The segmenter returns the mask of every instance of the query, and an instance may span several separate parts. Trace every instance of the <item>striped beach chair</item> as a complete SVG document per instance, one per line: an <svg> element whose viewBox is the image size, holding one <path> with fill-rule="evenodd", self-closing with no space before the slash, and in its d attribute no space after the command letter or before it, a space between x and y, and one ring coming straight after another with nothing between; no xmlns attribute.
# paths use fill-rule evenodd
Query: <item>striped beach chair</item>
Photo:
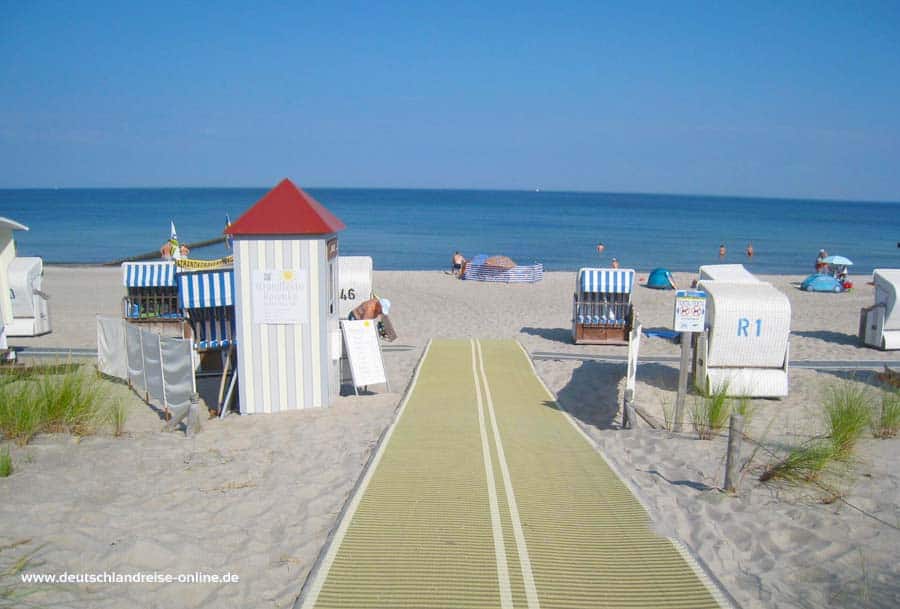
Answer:
<svg viewBox="0 0 900 609"><path fill-rule="evenodd" d="M172 261L153 261L149 262L127 262L122 264L123 284L127 291L123 304L125 318L130 320L143 319L180 319L181 315L178 308L175 266Z"/></svg>
<svg viewBox="0 0 900 609"><path fill-rule="evenodd" d="M628 337L633 325L634 312L631 300L635 273L634 269L581 268L576 277L576 289L573 299L573 339L576 344L607 344L628 345Z"/></svg>
<svg viewBox="0 0 900 609"><path fill-rule="evenodd" d="M199 351L220 350L235 345L234 280L233 269L222 270L197 272L186 272L178 274L178 295L180 308L185 312L193 331L195 349Z"/></svg>

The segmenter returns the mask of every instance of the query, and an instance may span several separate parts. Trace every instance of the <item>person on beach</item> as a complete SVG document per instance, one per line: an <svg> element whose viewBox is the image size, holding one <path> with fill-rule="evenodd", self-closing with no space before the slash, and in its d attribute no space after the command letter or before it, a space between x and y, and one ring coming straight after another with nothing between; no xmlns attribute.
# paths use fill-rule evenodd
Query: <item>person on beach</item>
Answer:
<svg viewBox="0 0 900 609"><path fill-rule="evenodd" d="M179 245L177 239L171 238L160 248L160 252L163 259L167 260L187 258L190 251L186 245Z"/></svg>
<svg viewBox="0 0 900 609"><path fill-rule="evenodd" d="M389 314L391 303L387 298L372 298L360 304L349 313L348 319L353 320L379 319L381 316Z"/></svg>
<svg viewBox="0 0 900 609"><path fill-rule="evenodd" d="M828 264L824 261L828 256L828 255L825 249L820 249L816 260L815 267L815 271L818 273L822 273L827 270Z"/></svg>
<svg viewBox="0 0 900 609"><path fill-rule="evenodd" d="M452 262L451 271L453 275L458 277L461 273L465 259L458 250L456 251L452 258Z"/></svg>
<svg viewBox="0 0 900 609"><path fill-rule="evenodd" d="M619 269L620 267L620 265L617 259L618 258L612 258L611 264L611 268L615 269Z"/></svg>
<svg viewBox="0 0 900 609"><path fill-rule="evenodd" d="M720 259L724 259L726 255L726 251L727 251L725 246L724 243L719 245L719 257Z"/></svg>
<svg viewBox="0 0 900 609"><path fill-rule="evenodd" d="M390 301L386 298L373 298L364 302L351 311L348 317L349 320L375 320L378 335L382 338L390 342L396 340L397 334L388 316L391 305Z"/></svg>
<svg viewBox="0 0 900 609"><path fill-rule="evenodd" d="M751 260L754 254L754 249L752 243L753 242L749 242L747 247L746 250L746 254Z"/></svg>

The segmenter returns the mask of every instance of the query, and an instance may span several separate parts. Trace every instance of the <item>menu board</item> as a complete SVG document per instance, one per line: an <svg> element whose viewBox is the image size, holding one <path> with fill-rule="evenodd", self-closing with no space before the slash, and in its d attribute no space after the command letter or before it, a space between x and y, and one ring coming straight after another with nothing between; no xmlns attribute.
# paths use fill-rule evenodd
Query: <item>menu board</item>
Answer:
<svg viewBox="0 0 900 609"><path fill-rule="evenodd" d="M375 320L341 320L341 325L349 364L355 387L359 387L387 382L380 348Z"/></svg>
<svg viewBox="0 0 900 609"><path fill-rule="evenodd" d="M265 270L253 270L251 295L253 312L253 323L258 324L294 324L309 323L308 294L308 273L306 269L267 269Z"/></svg>

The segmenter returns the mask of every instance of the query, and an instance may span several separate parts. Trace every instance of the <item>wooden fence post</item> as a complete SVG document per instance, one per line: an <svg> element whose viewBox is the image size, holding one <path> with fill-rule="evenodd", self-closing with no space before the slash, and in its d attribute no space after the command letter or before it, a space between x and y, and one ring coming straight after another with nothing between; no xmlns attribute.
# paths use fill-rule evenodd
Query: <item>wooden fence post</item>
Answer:
<svg viewBox="0 0 900 609"><path fill-rule="evenodd" d="M679 372L678 389L674 414L673 431L677 432L681 432L683 428L684 407L687 391L687 385L690 361L691 343L691 332L681 332L680 336L681 348L681 356Z"/></svg>
<svg viewBox="0 0 900 609"><path fill-rule="evenodd" d="M730 420L728 442L726 460L726 469L724 487L726 491L735 493L738 475L744 422L744 417L737 413L730 415Z"/></svg>

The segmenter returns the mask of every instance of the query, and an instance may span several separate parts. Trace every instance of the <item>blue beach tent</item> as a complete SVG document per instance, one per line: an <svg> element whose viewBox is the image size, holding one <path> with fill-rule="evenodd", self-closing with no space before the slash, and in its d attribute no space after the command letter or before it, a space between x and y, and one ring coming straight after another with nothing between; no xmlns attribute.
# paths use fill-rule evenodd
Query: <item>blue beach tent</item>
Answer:
<svg viewBox="0 0 900 609"><path fill-rule="evenodd" d="M670 272L664 268L655 268L650 274L646 283L646 287L654 289L659 289L668 290L675 289L675 284Z"/></svg>

